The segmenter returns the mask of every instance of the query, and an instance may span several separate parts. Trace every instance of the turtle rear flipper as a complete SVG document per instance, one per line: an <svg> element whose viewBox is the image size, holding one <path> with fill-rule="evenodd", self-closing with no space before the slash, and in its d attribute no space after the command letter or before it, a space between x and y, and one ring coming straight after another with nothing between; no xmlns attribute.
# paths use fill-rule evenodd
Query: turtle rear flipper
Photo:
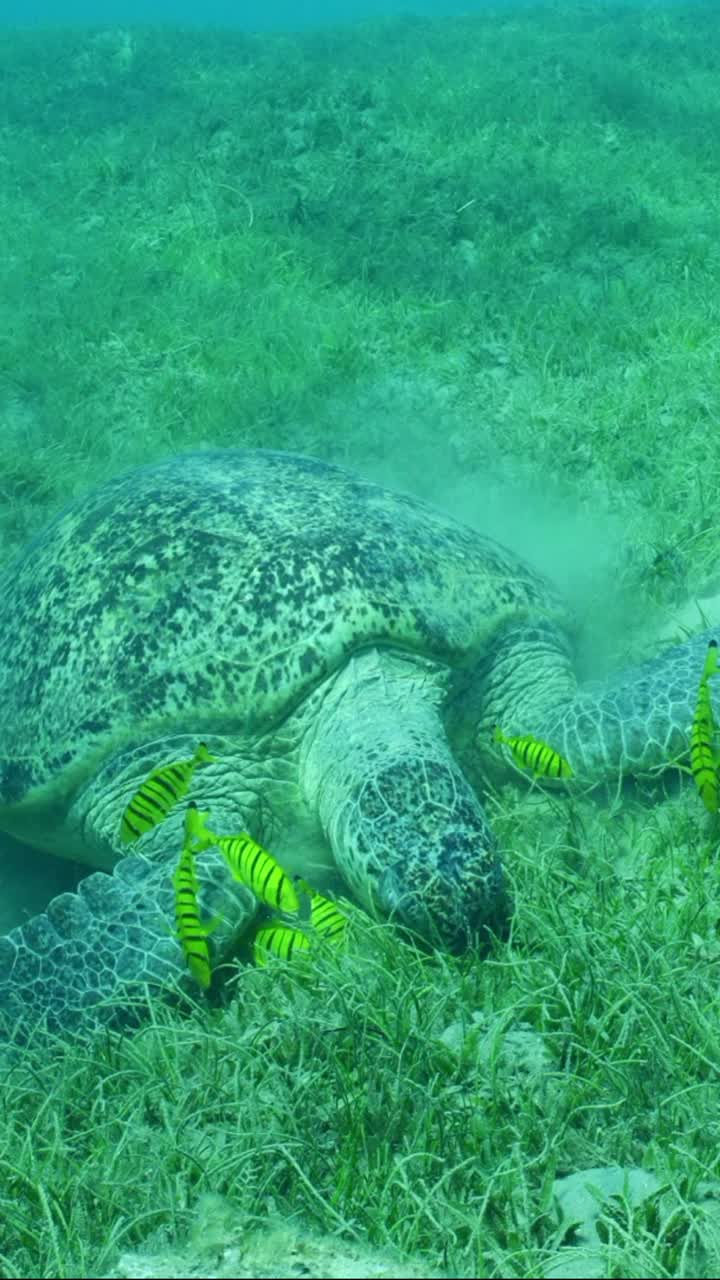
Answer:
<svg viewBox="0 0 720 1280"><path fill-rule="evenodd" d="M154 863L137 854L121 860L110 874L95 872L83 880L75 893L64 892L51 902L46 911L0 938L0 1017L6 1025L22 1022L24 1036L40 1023L52 1031L66 1031L129 1020L133 1004L146 1006L148 995L171 989L195 990L174 926L174 891L171 878L172 866ZM222 866L216 857L203 884L216 906L218 896L232 895L231 916L251 917L253 905L249 893L217 873Z"/></svg>

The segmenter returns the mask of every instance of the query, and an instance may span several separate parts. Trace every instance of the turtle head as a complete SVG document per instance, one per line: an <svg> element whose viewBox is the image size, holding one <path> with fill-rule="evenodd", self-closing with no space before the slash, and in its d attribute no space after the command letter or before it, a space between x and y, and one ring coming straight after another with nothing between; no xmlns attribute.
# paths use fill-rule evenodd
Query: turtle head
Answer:
<svg viewBox="0 0 720 1280"><path fill-rule="evenodd" d="M465 949L478 936L498 927L507 910L497 846L479 798L451 751L442 716L443 675L409 657L377 650L355 655L338 676L315 713L301 753L300 772L308 804L315 809L339 869L355 896L375 913L402 924L431 943L454 951Z"/></svg>
<svg viewBox="0 0 720 1280"><path fill-rule="evenodd" d="M456 954L475 948L484 949L493 934L501 936L505 933L510 912L499 860L488 857L487 852L479 859L471 854L462 859L462 867L444 874L434 868L429 876L428 858L422 855L387 868L380 875L374 900L381 913L400 925L423 942Z"/></svg>

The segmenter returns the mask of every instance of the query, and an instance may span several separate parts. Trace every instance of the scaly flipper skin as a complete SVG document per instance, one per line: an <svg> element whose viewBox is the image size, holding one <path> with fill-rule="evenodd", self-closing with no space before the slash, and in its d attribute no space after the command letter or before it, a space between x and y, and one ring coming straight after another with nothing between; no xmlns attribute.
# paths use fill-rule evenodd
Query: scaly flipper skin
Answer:
<svg viewBox="0 0 720 1280"><path fill-rule="evenodd" d="M76 893L63 893L53 900L45 912L0 939L0 1017L5 1025L18 1024L26 1036L37 1023L56 1033L124 1020L133 1004L145 1003L146 995L169 989L193 990L174 925L174 891L171 879L175 861L155 863L136 853L118 862L111 876L98 871L83 879ZM205 897L217 908L223 907L229 920L252 917L254 906L250 895L224 875L218 855L203 856ZM218 946L229 937L228 928L218 931Z"/></svg>

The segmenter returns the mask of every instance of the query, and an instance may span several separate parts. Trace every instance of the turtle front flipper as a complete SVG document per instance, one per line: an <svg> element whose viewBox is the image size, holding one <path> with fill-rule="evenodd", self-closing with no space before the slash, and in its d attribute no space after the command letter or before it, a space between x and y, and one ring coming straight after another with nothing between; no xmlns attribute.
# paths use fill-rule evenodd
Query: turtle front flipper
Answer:
<svg viewBox="0 0 720 1280"><path fill-rule="evenodd" d="M373 650L354 656L337 677L313 717L305 737L301 760L301 782L330 842L338 867L352 889L371 909L398 921L434 944L459 951L489 930L501 931L509 911L493 836L479 800L453 757L440 714L441 689L421 661Z"/></svg>
<svg viewBox="0 0 720 1280"><path fill-rule="evenodd" d="M110 875L99 871L82 880L75 893L64 893L55 898L44 912L0 939L0 1019L23 1032L41 1024L53 1031L67 1031L126 1020L134 1002L146 1003L147 994L171 988L194 989L174 924L175 892L171 878L176 860L155 862L136 854L121 860ZM220 953L229 946L230 937L251 920L255 905L252 895L225 875L217 855L203 855L202 894L215 911L220 905L225 922L212 939Z"/></svg>
<svg viewBox="0 0 720 1280"><path fill-rule="evenodd" d="M497 723L523 735L532 735L550 745L570 766L581 785L609 783L615 788L621 776L653 777L690 759L699 692L704 688L708 708L702 715L720 721L720 682L714 664L708 668L708 649L720 636L719 628L712 628L643 661L612 674L577 685L568 660L567 641L548 624L507 628L471 676L480 695L475 712L468 716L472 693L465 705L466 724L474 723L472 744L476 757L486 763ZM544 775L543 785L553 781Z"/></svg>

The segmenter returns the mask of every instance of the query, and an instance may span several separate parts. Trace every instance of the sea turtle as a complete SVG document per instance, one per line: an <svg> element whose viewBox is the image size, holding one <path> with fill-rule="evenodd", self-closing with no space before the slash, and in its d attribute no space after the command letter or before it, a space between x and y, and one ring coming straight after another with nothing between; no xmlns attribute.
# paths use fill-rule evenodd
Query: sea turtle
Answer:
<svg viewBox="0 0 720 1280"><path fill-rule="evenodd" d="M188 453L132 470L71 503L5 571L0 592L1 670L0 827L25 844L100 868L0 941L0 1009L8 1016L44 1014L57 1027L111 1015L102 1002L129 999L138 982L157 987L183 979L183 954L173 930L172 872L182 841L182 805L129 851L120 841L121 818L128 801L153 768L191 756L202 739L215 760L193 776L190 795L211 811L214 831L249 831L282 860L290 850L328 848L352 895L373 910L398 920L434 943L456 950L503 923L508 907L498 853L478 793L492 737L492 729L535 734L564 754L580 781L651 769L685 750L707 637L700 636L602 685L577 689L571 661L571 621L551 583L511 552L414 497L391 492L319 459L273 451L216 450ZM254 902L209 850L199 862L207 901L226 921L215 942L220 955L249 918Z"/></svg>

